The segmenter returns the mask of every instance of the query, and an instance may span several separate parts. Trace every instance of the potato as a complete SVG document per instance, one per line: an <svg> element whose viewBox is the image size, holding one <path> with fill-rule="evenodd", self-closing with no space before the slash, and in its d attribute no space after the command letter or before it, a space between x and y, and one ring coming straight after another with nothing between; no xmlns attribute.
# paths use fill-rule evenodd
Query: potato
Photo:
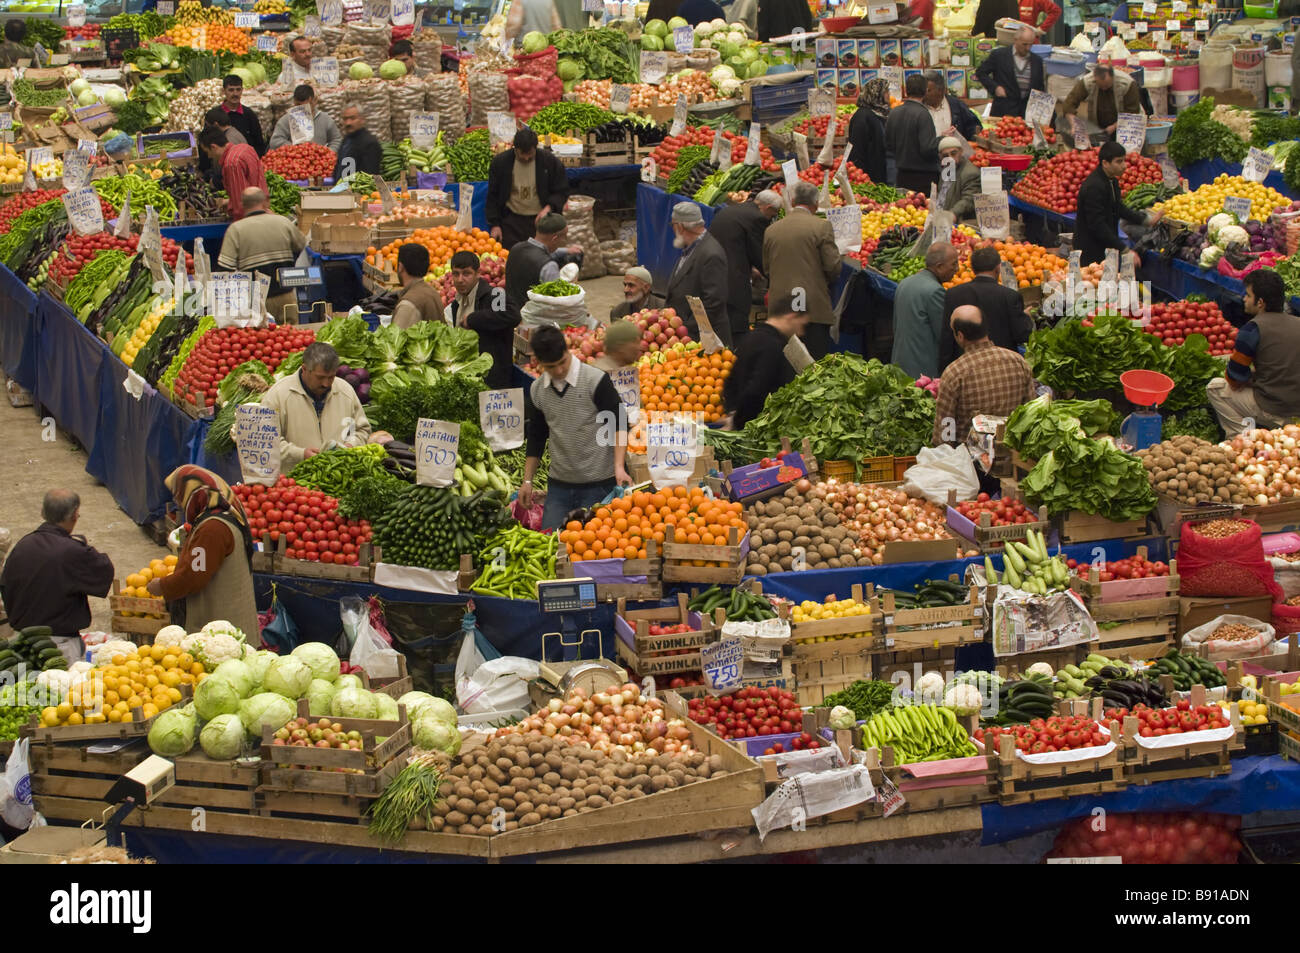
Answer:
<svg viewBox="0 0 1300 953"><path fill-rule="evenodd" d="M559 786L563 780L562 776L555 771L547 771L543 776L541 780L545 784L555 787Z"/></svg>
<svg viewBox="0 0 1300 953"><path fill-rule="evenodd" d="M753 575L760 576L768 574L769 570L767 567L761 564L751 565L747 567L749 573Z"/></svg>
<svg viewBox="0 0 1300 953"><path fill-rule="evenodd" d="M791 543L787 541L783 541L777 545L775 554L777 558L791 555L792 546Z"/></svg>
<svg viewBox="0 0 1300 953"><path fill-rule="evenodd" d="M794 539L794 534L791 530L785 529L781 529L777 535L780 542L777 544L783 543L787 544Z"/></svg>
<svg viewBox="0 0 1300 953"><path fill-rule="evenodd" d="M468 823L468 816L459 810L448 812L445 818L447 824L454 827L458 827Z"/></svg>
<svg viewBox="0 0 1300 953"><path fill-rule="evenodd" d="M776 532L771 528L761 530L760 537L764 544L775 544L777 541L777 537Z"/></svg>
<svg viewBox="0 0 1300 953"><path fill-rule="evenodd" d="M793 559L789 556L783 556L778 561L782 570L791 570L793 563Z"/></svg>
<svg viewBox="0 0 1300 953"><path fill-rule="evenodd" d="M831 559L837 555L837 551L835 547L829 543L823 542L816 548L823 559Z"/></svg>
<svg viewBox="0 0 1300 953"><path fill-rule="evenodd" d="M835 569L844 568L842 561L837 557L833 557L827 561L828 568Z"/></svg>
<svg viewBox="0 0 1300 953"><path fill-rule="evenodd" d="M763 512L769 516L781 516L785 513L786 507L779 499L769 499L767 502L758 504L760 507L764 507Z"/></svg>
<svg viewBox="0 0 1300 953"><path fill-rule="evenodd" d="M806 550L813 545L811 537L804 535L799 535L792 542L792 549L801 548Z"/></svg>
<svg viewBox="0 0 1300 953"><path fill-rule="evenodd" d="M586 806L591 809L598 809L602 807L608 806L609 802L605 797L598 795L588 796L586 802Z"/></svg>
<svg viewBox="0 0 1300 953"><path fill-rule="evenodd" d="M534 812L530 812L520 817L519 822L521 826L531 826L540 823L542 819L538 813Z"/></svg>

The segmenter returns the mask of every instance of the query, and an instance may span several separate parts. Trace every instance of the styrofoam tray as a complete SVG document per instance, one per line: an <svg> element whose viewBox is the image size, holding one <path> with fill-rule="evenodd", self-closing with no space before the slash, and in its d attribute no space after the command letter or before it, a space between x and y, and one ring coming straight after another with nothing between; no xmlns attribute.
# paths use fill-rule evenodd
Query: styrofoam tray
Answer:
<svg viewBox="0 0 1300 953"><path fill-rule="evenodd" d="M1146 737L1139 735L1134 739L1139 746L1150 749L1178 748L1191 744L1225 741L1232 739L1235 735L1235 729L1230 725L1223 728L1180 733L1180 734Z"/></svg>
<svg viewBox="0 0 1300 953"><path fill-rule="evenodd" d="M1015 751L1017 757L1029 764L1036 765L1062 764L1088 761L1105 756L1116 750L1117 744L1112 740L1101 746L1090 746L1076 749L1036 754L1026 754L1019 749ZM1104 726L1099 726L1102 734L1110 738L1110 731Z"/></svg>

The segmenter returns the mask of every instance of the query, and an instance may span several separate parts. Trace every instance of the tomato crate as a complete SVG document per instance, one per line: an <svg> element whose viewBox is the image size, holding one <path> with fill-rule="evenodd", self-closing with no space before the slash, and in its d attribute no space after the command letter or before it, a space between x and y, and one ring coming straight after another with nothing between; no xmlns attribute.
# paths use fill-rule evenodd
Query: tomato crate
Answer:
<svg viewBox="0 0 1300 953"><path fill-rule="evenodd" d="M885 592L882 599L885 647L895 651L902 651L969 644L983 641L983 624L982 593L979 586L970 585L966 600L958 605L911 609L896 608L894 594L890 591Z"/></svg>
<svg viewBox="0 0 1300 953"><path fill-rule="evenodd" d="M1045 505L1037 509L1037 519L1031 522L1002 525L993 525L991 513L980 513L978 522L970 520L957 509L959 502L954 491L948 493L946 524L954 534L974 544L981 552L1000 553L1008 540L1025 541L1030 529L1044 534L1045 539L1053 531ZM1002 492L1005 499L1010 492L1011 498L1020 499L1018 486L1011 481L1007 481Z"/></svg>
<svg viewBox="0 0 1300 953"><path fill-rule="evenodd" d="M376 719L330 718L331 722L342 726L344 731L359 731L362 736L362 750L274 745L276 728L264 726L262 736L262 758L267 763L260 792L277 791L288 793L337 794L361 797L378 797L401 770L405 763L400 756L411 747L411 729L404 706L399 706L399 717L396 722ZM309 714L306 699L299 699L298 716L314 721Z"/></svg>
<svg viewBox="0 0 1300 953"><path fill-rule="evenodd" d="M614 624L619 658L641 677L701 671L700 648L717 640L718 630L710 619L686 608L687 596L679 592L677 605L649 609L627 610L625 599L619 599ZM649 635L649 627L661 623L671 625L684 624L691 627L691 632L662 635Z"/></svg>
<svg viewBox="0 0 1300 953"><path fill-rule="evenodd" d="M1071 588L1078 592L1090 609L1098 605L1131 601L1148 600L1160 597L1178 596L1180 580L1177 574L1177 560L1170 560L1168 576L1151 576L1134 579L1116 579L1101 581L1098 567L1090 566L1085 577L1074 572L1070 582ZM1135 554L1144 559L1149 556L1146 546L1138 546Z"/></svg>
<svg viewBox="0 0 1300 953"><path fill-rule="evenodd" d="M1098 626L1099 638L1094 650L1106 656L1128 655L1132 657L1152 658L1162 656L1176 644L1179 599L1176 595L1089 606L1089 611Z"/></svg>
<svg viewBox="0 0 1300 953"><path fill-rule="evenodd" d="M740 688L769 688L774 687L785 690L794 691L796 687L791 658L784 657L778 661L762 662L746 659L742 668ZM671 689L686 699L708 695L707 687L700 685Z"/></svg>
<svg viewBox="0 0 1300 953"><path fill-rule="evenodd" d="M110 631L123 634L140 635L155 635L163 628L171 623L170 616L165 610L165 602L161 599L143 598L121 595L121 583L115 579L109 599L111 613Z"/></svg>
<svg viewBox="0 0 1300 953"><path fill-rule="evenodd" d="M1237 702L1230 705L1231 727L1142 739L1139 734L1140 720L1131 715L1124 718L1122 727L1111 722L1111 732L1120 743L1125 774L1132 784L1148 784L1153 782L1186 778L1220 777L1231 773L1230 757L1245 749L1245 732L1241 722ZM1204 686L1194 686L1191 694L1193 707L1205 703Z"/></svg>
<svg viewBox="0 0 1300 953"><path fill-rule="evenodd" d="M989 755L997 773L998 803L1012 805L1079 796L1091 796L1123 790L1128 786L1118 748L1114 741L1102 746L1058 753L1074 756L1071 760L1038 764L1029 763L1016 750L1014 737L1004 735L999 738L1000 748Z"/></svg>
<svg viewBox="0 0 1300 953"><path fill-rule="evenodd" d="M356 582L369 582L373 580L375 564L383 560L380 551L369 542L361 544L359 548L358 564L352 565L316 562L287 557L287 537L282 535L279 539L274 557L274 568L277 573L311 578L340 580Z"/></svg>
<svg viewBox="0 0 1300 953"><path fill-rule="evenodd" d="M677 542L670 526L662 547L661 579L665 582L689 582L738 585L743 578L750 541L748 532L742 537L735 526L728 529L728 543L721 545L694 544Z"/></svg>
<svg viewBox="0 0 1300 953"><path fill-rule="evenodd" d="M967 757L898 765L894 763L894 750L887 746L883 751L870 747L863 752L864 761L878 790L887 776L906 801L897 813L903 814L942 810L988 803L997 800L996 777L991 759L983 753Z"/></svg>
<svg viewBox="0 0 1300 953"><path fill-rule="evenodd" d="M1079 543L1105 540L1141 538L1148 535L1146 517L1124 521L1113 521L1098 515L1072 512L1061 517L1055 518L1062 543Z"/></svg>

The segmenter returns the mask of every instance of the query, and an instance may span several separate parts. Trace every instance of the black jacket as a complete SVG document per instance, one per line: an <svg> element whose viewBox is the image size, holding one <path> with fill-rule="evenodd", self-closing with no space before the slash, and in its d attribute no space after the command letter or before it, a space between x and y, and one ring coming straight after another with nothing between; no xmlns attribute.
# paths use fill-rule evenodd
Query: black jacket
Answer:
<svg viewBox="0 0 1300 953"><path fill-rule="evenodd" d="M505 389L510 385L513 352L513 331L519 324L521 319L518 311L510 308L503 297L499 299L503 307L496 309L492 308L494 297L492 288L487 280L481 278L473 293L471 312L464 317L465 326L479 335L479 352L492 356L493 366L484 377L488 389ZM450 304L453 323L458 324L462 321L458 299L453 298Z"/></svg>
<svg viewBox="0 0 1300 953"><path fill-rule="evenodd" d="M979 119L969 107L959 97L949 94L946 97L952 119L953 125L962 136L970 142L980 132L982 125Z"/></svg>
<svg viewBox="0 0 1300 953"><path fill-rule="evenodd" d="M944 313L940 345L940 370L945 369L960 354L950 327L950 317L958 306L973 305L980 308L989 338L997 346L1013 350L1027 341L1033 329L1032 321L1025 312L1023 300L1019 292L1003 286L995 279L985 276L976 276L971 281L956 285L945 292Z"/></svg>
<svg viewBox="0 0 1300 953"><path fill-rule="evenodd" d="M722 245L727 261L726 285L727 309L733 334L749 331L749 318L753 296L750 268L763 269L763 238L770 221L752 201L741 204L726 206L715 215L707 231Z"/></svg>
<svg viewBox="0 0 1300 953"><path fill-rule="evenodd" d="M1100 165L1086 179L1079 190L1073 248L1081 252L1081 264L1085 266L1104 260L1107 248L1122 249L1126 247L1118 235L1119 219L1139 225L1145 222L1145 214L1128 208L1122 202L1118 181L1107 176Z"/></svg>
<svg viewBox="0 0 1300 953"><path fill-rule="evenodd" d="M340 145L333 176L336 181L342 177L343 162L350 157L356 165L352 172L362 172L375 176L380 175L382 150L379 140L365 127L356 132L346 135Z"/></svg>
<svg viewBox="0 0 1300 953"><path fill-rule="evenodd" d="M1000 46L992 52L976 71L977 78L992 100L991 116L1015 115L1023 118L1029 97L1022 99L1016 79L1013 48L1009 46ZM1030 90L1044 90L1044 65L1041 57L1030 52ZM1007 97L997 97L994 92L998 86L1004 87Z"/></svg>
<svg viewBox="0 0 1300 953"><path fill-rule="evenodd" d="M676 266L669 280L665 295L666 303L683 321L692 339L699 340L699 329L692 310L686 300L688 296L696 296L700 298L711 325L724 343L729 343L729 312L724 294L724 277L728 267L726 254L719 242L706 231L697 241L697 247Z"/></svg>
<svg viewBox="0 0 1300 953"><path fill-rule="evenodd" d="M851 117L848 127L846 141L852 146L849 161L865 172L874 183L887 183L885 132L885 121L868 108L858 108Z"/></svg>
<svg viewBox="0 0 1300 953"><path fill-rule="evenodd" d="M267 150L260 123L256 113L245 104L241 104L242 112L238 113L227 112L230 126L234 127L242 134L249 145L253 147L259 156L263 156Z"/></svg>
<svg viewBox="0 0 1300 953"><path fill-rule="evenodd" d="M1005 18L1018 19L1020 14L1018 0L981 0L970 35L976 37L996 38L996 21Z"/></svg>
<svg viewBox="0 0 1300 953"><path fill-rule="evenodd" d="M930 112L919 100L907 100L891 111L885 126L885 142L888 149L893 155L897 172L930 173L937 175L939 167L938 142Z"/></svg>
<svg viewBox="0 0 1300 953"><path fill-rule="evenodd" d="M744 336L739 345L734 366L724 385L724 405L727 411L734 414L732 425L737 430L762 412L766 397L794 379L797 374L784 353L788 339L764 322L756 326L753 332Z"/></svg>
<svg viewBox="0 0 1300 953"><path fill-rule="evenodd" d="M774 37L787 36L793 33L796 27L801 27L807 32L814 32L815 24L806 0L764 0L759 6L756 22L757 35L760 41L765 42Z"/></svg>
<svg viewBox="0 0 1300 953"><path fill-rule="evenodd" d="M76 635L91 624L88 596L102 597L108 595L114 576L114 567L110 558L87 544L84 537L73 536L59 526L44 523L20 540L9 553L0 576L0 595L3 599L11 627L15 630L38 625L48 625L56 636L68 637Z"/></svg>
<svg viewBox="0 0 1300 953"><path fill-rule="evenodd" d="M550 207L551 211L558 213L562 212L569 193L567 173L557 157L549 150L538 148L533 163L537 175L536 192L541 205ZM515 163L515 153L512 148L502 152L492 159L489 170L485 212L486 221L490 227L499 225L507 211Z"/></svg>
<svg viewBox="0 0 1300 953"><path fill-rule="evenodd" d="M539 282L542 268L552 258L546 249L536 244L530 239L516 244L510 249L505 270L505 287L508 307L518 313L528 299L527 294L530 289Z"/></svg>

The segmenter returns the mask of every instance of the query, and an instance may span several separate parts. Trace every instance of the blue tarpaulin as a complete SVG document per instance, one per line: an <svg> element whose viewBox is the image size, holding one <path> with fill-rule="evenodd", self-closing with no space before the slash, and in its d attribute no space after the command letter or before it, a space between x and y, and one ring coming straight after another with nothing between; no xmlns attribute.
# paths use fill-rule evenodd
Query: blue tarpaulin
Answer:
<svg viewBox="0 0 1300 953"><path fill-rule="evenodd" d="M69 311L45 292L37 296L35 329L36 335L36 397L55 419L59 428L73 436L89 453L93 453L102 409L96 397L101 365L111 353L105 344L73 317Z"/></svg>
<svg viewBox="0 0 1300 953"><path fill-rule="evenodd" d="M8 269L0 267L0 363L7 377L29 391L35 390L38 334L33 327L37 320L36 295Z"/></svg>
<svg viewBox="0 0 1300 953"><path fill-rule="evenodd" d="M637 186L637 249L638 263L650 271L655 289L662 293L682 252L673 247L674 235L670 220L673 206L680 202L693 200L686 196L670 194L652 185L640 182ZM706 225L711 223L716 209L695 202L699 207Z"/></svg>

